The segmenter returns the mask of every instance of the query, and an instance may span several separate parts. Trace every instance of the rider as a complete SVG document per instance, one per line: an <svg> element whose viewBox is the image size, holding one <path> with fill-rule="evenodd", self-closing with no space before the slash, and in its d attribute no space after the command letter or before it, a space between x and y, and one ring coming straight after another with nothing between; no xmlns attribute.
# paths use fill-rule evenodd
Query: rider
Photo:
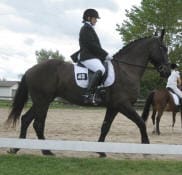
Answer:
<svg viewBox="0 0 182 175"><path fill-rule="evenodd" d="M178 69L178 64L176 64L172 63L171 66L171 73L169 77L168 78L167 84L166 86L167 88L171 88L174 92L175 93L180 97L180 101L182 101L182 91L177 87L181 85L181 81L180 72L176 69Z"/></svg>
<svg viewBox="0 0 182 175"><path fill-rule="evenodd" d="M80 47L79 58L80 63L82 64L89 69L94 72L93 78L89 82L89 83L88 87L84 96L84 102L87 103L93 103L94 94L93 96L93 94L95 89L99 84L105 72L105 68L102 63L103 61L108 60L112 60L113 57L108 54L101 46L99 39L94 29L95 24L96 26L97 19L99 19L100 18L98 12L94 9L88 9L84 11L83 16L83 22L84 24L81 29L79 35L79 43ZM101 100L98 96L96 100L95 98L96 103L101 101Z"/></svg>

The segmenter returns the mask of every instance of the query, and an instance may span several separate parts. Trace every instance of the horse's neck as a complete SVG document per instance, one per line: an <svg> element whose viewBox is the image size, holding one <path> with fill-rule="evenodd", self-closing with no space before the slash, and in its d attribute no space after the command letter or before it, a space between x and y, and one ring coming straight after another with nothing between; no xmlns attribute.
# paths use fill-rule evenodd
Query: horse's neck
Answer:
<svg viewBox="0 0 182 175"><path fill-rule="evenodd" d="M123 55L123 57L121 54L121 61L128 63L128 65L126 64L121 65L121 66L126 73L133 75L131 76L138 78L136 79L141 79L141 77L142 77L146 67L149 61L149 53L148 46L150 41L151 40L147 38L138 41L132 45L129 49L127 49Z"/></svg>
<svg viewBox="0 0 182 175"><path fill-rule="evenodd" d="M142 77L146 67L148 63L148 58L147 54L142 53L142 51L137 51L137 49L134 53L134 50L131 54L131 52L129 52L123 56L124 57L120 59L120 61L119 65L120 69L132 77L136 79L141 79L141 77Z"/></svg>
<svg viewBox="0 0 182 175"><path fill-rule="evenodd" d="M144 39L134 41L127 46L125 47L119 52L115 55L116 57L115 59L119 60L120 63L119 64L120 69L125 72L129 76L134 79L140 80L142 76L149 61L149 46L150 38L142 38Z"/></svg>

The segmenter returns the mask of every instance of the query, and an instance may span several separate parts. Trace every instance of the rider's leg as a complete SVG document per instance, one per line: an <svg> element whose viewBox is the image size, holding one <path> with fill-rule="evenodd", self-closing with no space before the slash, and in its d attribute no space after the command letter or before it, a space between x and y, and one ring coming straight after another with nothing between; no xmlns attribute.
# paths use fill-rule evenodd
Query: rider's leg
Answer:
<svg viewBox="0 0 182 175"><path fill-rule="evenodd" d="M171 87L174 92L181 98L182 98L182 92L179 88L175 87Z"/></svg>
<svg viewBox="0 0 182 175"><path fill-rule="evenodd" d="M95 72L92 78L89 82L86 92L86 96L87 94L88 96L95 92L96 87L99 85L102 77L102 73L99 69L97 72Z"/></svg>
<svg viewBox="0 0 182 175"><path fill-rule="evenodd" d="M86 61L81 61L82 64L86 67L93 72L97 72L99 69L102 73L103 76L105 72L105 68L102 63L100 59L96 58L91 58L93 59L84 60Z"/></svg>
<svg viewBox="0 0 182 175"><path fill-rule="evenodd" d="M87 67L89 69L94 72L94 74L92 78L89 82L89 84L87 88L86 92L84 96L84 102L87 103L94 103L94 100L99 103L100 101L101 103L101 99L98 96L97 99L93 99L94 97L93 95L95 92L96 87L100 84L102 77L105 72L105 69L103 65L99 59L97 59L93 58L95 59L91 59L81 62L81 63Z"/></svg>
<svg viewBox="0 0 182 175"><path fill-rule="evenodd" d="M169 87L172 88L173 91L175 91L173 92L177 94L180 99L180 107L182 111L182 92L179 88L175 87Z"/></svg>

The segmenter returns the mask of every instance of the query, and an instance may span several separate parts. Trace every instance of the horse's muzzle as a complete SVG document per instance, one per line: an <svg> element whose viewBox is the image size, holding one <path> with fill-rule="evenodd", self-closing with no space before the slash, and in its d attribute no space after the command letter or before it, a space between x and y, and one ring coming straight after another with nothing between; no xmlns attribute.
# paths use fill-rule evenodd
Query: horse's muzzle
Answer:
<svg viewBox="0 0 182 175"><path fill-rule="evenodd" d="M166 65L160 65L158 68L158 72L159 72L161 77L168 78L168 77L170 74L171 73L169 65L168 64Z"/></svg>

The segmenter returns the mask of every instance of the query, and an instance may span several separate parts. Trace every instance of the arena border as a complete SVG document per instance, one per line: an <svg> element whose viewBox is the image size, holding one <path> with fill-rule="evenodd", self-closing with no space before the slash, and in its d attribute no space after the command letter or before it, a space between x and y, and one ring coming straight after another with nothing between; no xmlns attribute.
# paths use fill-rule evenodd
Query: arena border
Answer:
<svg viewBox="0 0 182 175"><path fill-rule="evenodd" d="M178 145L158 144L145 144L125 143L121 143L101 142L79 141L51 140L46 140L26 139L6 138L0 138L0 148L12 148L33 149L40 149L47 150L47 149L59 151L73 151L94 152L98 152L117 153L121 153L142 154L159 154L182 155L182 145Z"/></svg>

